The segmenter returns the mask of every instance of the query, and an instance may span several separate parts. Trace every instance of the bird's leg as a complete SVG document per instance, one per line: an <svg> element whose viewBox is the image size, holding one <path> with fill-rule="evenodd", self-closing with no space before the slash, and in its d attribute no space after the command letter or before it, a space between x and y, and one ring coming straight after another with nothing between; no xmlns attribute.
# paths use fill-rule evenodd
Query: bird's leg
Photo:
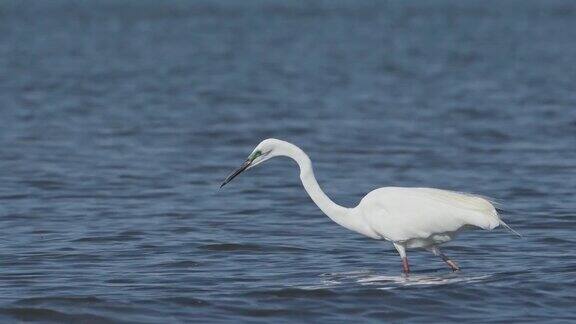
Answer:
<svg viewBox="0 0 576 324"><path fill-rule="evenodd" d="M460 269L456 262L452 260L440 250L437 246L433 246L433 247L427 249L432 253L437 256L440 256L445 263L450 267L452 271L459 271Z"/></svg>
<svg viewBox="0 0 576 324"><path fill-rule="evenodd" d="M402 268L404 273L408 274L410 273L410 269L407 257L403 257L402 260Z"/></svg>
<svg viewBox="0 0 576 324"><path fill-rule="evenodd" d="M402 267L403 271L405 274L409 274L410 273L410 269L406 253L405 248L403 245L395 243L393 243L400 256L402 260Z"/></svg>

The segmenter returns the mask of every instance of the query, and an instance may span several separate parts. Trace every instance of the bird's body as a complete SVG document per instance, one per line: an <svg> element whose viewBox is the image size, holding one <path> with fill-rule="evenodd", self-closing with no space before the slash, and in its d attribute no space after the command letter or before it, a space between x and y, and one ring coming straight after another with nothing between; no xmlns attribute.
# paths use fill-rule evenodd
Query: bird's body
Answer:
<svg viewBox="0 0 576 324"><path fill-rule="evenodd" d="M474 226L490 230L500 225L498 215L492 204L486 199L476 196L444 190L429 188L384 187L372 191L363 198L358 206L353 209L357 211L358 217L363 217L363 223L367 226L362 234L375 238L406 244L407 248L417 248L444 243L453 238L456 233L466 226Z"/></svg>
<svg viewBox="0 0 576 324"><path fill-rule="evenodd" d="M267 139L259 144L241 168L228 177L222 185L224 185L241 172L275 156L286 156L295 160L300 168L300 177L304 187L312 199L327 216L343 227L374 239L391 241L402 258L404 272L410 272L406 254L406 248L424 248L439 256L454 270L459 269L455 262L442 253L438 246L453 239L458 232L467 227L477 227L490 230L502 225L517 234L502 221L492 203L487 199L479 196L440 189L422 188L385 187L374 190L367 194L356 207L348 208L337 205L324 194L315 179L310 159L300 148L290 143L274 139Z"/></svg>

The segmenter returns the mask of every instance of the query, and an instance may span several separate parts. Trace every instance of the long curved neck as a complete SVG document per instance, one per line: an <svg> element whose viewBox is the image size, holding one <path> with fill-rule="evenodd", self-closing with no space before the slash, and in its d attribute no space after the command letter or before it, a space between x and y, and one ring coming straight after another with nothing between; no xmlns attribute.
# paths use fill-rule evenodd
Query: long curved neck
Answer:
<svg viewBox="0 0 576 324"><path fill-rule="evenodd" d="M339 205L333 202L321 189L315 177L310 159L305 152L296 146L287 142L284 142L282 154L295 160L299 166L300 170L300 177L304 187L307 192L316 205L330 218L338 224L347 228L352 229L351 209Z"/></svg>

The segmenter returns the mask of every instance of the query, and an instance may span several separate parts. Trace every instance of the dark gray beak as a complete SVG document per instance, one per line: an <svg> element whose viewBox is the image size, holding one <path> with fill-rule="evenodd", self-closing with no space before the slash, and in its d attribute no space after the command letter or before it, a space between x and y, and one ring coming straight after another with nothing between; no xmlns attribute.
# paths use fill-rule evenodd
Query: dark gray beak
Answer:
<svg viewBox="0 0 576 324"><path fill-rule="evenodd" d="M221 188L228 183L237 176L249 167L252 161L250 160L246 160L241 166L227 177L223 182L220 187Z"/></svg>

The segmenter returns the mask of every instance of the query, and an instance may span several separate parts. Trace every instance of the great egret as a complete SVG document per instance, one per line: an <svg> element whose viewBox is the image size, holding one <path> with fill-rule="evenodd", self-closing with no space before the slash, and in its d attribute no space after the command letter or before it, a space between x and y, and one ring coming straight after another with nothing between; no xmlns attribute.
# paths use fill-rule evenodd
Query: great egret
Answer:
<svg viewBox="0 0 576 324"><path fill-rule="evenodd" d="M386 187L377 189L367 194L355 208L347 208L334 203L321 189L315 178L310 158L296 145L280 140L271 138L261 141L243 164L226 178L220 188L244 171L274 157L285 156L296 161L300 169L300 177L306 191L319 208L330 218L341 226L374 239L391 241L402 259L402 269L406 274L410 271L406 252L407 248L423 248L442 258L453 271L459 270L459 266L439 249L439 245L453 239L459 231L468 226L473 226L491 230L500 225L505 227L516 235L521 236L502 221L492 203L483 197L469 194L430 188L418 188Z"/></svg>

